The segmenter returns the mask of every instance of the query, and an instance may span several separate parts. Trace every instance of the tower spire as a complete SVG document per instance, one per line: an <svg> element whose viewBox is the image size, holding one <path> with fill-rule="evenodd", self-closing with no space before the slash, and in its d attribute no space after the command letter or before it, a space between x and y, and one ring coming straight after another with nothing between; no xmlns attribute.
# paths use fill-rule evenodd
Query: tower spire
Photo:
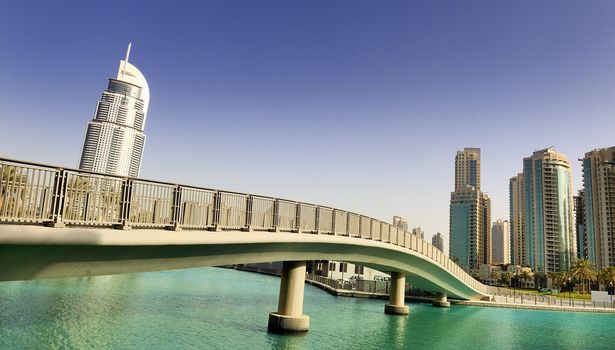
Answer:
<svg viewBox="0 0 615 350"><path fill-rule="evenodd" d="M125 59L121 65L121 68L119 73L118 74L118 78L121 73L121 77L123 80L124 76L126 67L127 62L128 63L131 47L131 42L129 42L126 54Z"/></svg>
<svg viewBox="0 0 615 350"><path fill-rule="evenodd" d="M129 42L126 54L125 61L126 62L128 62L131 48L131 42Z"/></svg>

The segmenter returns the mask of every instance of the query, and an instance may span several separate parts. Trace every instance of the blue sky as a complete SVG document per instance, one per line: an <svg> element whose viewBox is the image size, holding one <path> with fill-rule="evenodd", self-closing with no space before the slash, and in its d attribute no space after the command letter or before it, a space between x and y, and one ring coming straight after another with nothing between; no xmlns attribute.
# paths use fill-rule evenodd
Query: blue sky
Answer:
<svg viewBox="0 0 615 350"><path fill-rule="evenodd" d="M343 208L390 221L393 214L408 216L410 226L422 225L428 238L438 230L448 236L448 200L453 189L454 152L464 147L482 148L482 187L493 199L493 220L508 217L508 179L521 170L522 158L541 148L553 145L572 160L575 191L581 186L579 157L593 148L615 146L615 2L607 1L184 1L166 2L3 1L0 13L0 156L76 167L86 127L108 78L113 77L129 41L133 43L131 60L148 78L151 94L142 177L284 197Z"/></svg>

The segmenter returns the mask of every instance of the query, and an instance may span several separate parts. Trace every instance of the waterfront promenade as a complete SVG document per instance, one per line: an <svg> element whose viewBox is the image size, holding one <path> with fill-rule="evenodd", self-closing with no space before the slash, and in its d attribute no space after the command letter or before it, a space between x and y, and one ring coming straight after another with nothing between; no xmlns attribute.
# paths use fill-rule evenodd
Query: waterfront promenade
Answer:
<svg viewBox="0 0 615 350"><path fill-rule="evenodd" d="M485 307L494 307L519 309L557 311L578 312L587 312L610 313L615 314L615 302L594 302L586 300L580 300L559 298L552 296L545 296L522 293L510 294L504 293L497 295L493 295L491 300L487 301L477 300L460 300L448 299L451 304ZM307 275L306 279L306 283L319 287L334 295L339 296L378 299L387 299L389 295L381 291L373 292L373 287L377 281L360 281L362 284L355 284L343 283L323 276ZM412 288L408 285L406 288L406 301L432 303L435 297L412 295Z"/></svg>
<svg viewBox="0 0 615 350"><path fill-rule="evenodd" d="M487 301L449 299L450 304L484 307L494 307L518 309L577 312L615 313L615 302L593 302L589 300L578 300L546 295L539 295L503 288L494 288L493 291L497 293L492 295L491 300ZM333 295L347 297L377 299L389 299L389 283L385 281L372 281L368 280L342 281L322 276L311 274L306 274L306 283L317 287ZM410 284L406 284L405 291L405 301L432 303L434 296L426 296L422 290L413 289ZM239 270L272 275L280 275L277 271L248 265L244 266L232 267Z"/></svg>

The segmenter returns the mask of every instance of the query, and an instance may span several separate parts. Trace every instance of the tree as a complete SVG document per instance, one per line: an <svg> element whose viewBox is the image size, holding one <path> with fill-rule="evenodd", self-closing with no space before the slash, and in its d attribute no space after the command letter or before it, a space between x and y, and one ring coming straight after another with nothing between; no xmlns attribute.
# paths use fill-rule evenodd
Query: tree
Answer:
<svg viewBox="0 0 615 350"><path fill-rule="evenodd" d="M512 273L510 272L503 272L500 277L500 281L503 285L507 285L510 286L512 277Z"/></svg>
<svg viewBox="0 0 615 350"><path fill-rule="evenodd" d="M595 281L597 277L597 272L592 262L587 259L578 259L574 264L571 269L571 277L578 281L580 281L582 285L582 293L585 293L585 285L587 281L588 285L591 281Z"/></svg>
<svg viewBox="0 0 615 350"><path fill-rule="evenodd" d="M562 288L568 284L568 280L570 277L570 275L566 272L557 272L556 275L554 282L558 287L561 290L565 288Z"/></svg>
<svg viewBox="0 0 615 350"><path fill-rule="evenodd" d="M551 281L551 288L558 286L557 283L558 273L556 272L547 272L547 276Z"/></svg>
<svg viewBox="0 0 615 350"><path fill-rule="evenodd" d="M0 165L0 216L20 216L21 205L28 195L27 190L27 176L21 172L21 169L15 166L5 165Z"/></svg>
<svg viewBox="0 0 615 350"><path fill-rule="evenodd" d="M490 277L495 280L496 285L501 278L501 273L499 271L495 270L494 270L490 272Z"/></svg>
<svg viewBox="0 0 615 350"><path fill-rule="evenodd" d="M610 288L614 288L612 287L615 286L615 266L610 266L601 270L599 276L599 281L603 283ZM614 291L610 290L611 294Z"/></svg>
<svg viewBox="0 0 615 350"><path fill-rule="evenodd" d="M526 282L532 278L532 274L526 270L523 270L518 276L519 279L525 282Z"/></svg>
<svg viewBox="0 0 615 350"><path fill-rule="evenodd" d="M542 289L546 284L544 283L545 279L545 274L540 272L536 272L533 276L534 280L534 284L537 289Z"/></svg>
<svg viewBox="0 0 615 350"><path fill-rule="evenodd" d="M480 281L480 276L478 272L472 272L471 275L473 278L479 281Z"/></svg>

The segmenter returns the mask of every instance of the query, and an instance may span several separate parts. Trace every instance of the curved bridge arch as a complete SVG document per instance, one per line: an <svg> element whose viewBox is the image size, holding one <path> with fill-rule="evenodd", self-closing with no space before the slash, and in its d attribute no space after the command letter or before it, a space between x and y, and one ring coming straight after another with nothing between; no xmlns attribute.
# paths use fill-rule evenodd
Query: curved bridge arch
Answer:
<svg viewBox="0 0 615 350"><path fill-rule="evenodd" d="M403 304L403 289L398 289L405 275L413 285L426 290L449 296L461 299L479 299L489 296L489 288L474 279L444 254L427 242L386 222L340 209L278 198L133 178L122 177L0 158L0 280L15 280L112 274L207 266L277 261L336 260L353 262L392 274L392 298ZM288 271L298 280L299 264L289 264Z"/></svg>
<svg viewBox="0 0 615 350"><path fill-rule="evenodd" d="M446 293L451 297L459 299L480 299L489 295L477 287L460 279L444 265L426 255L405 247L383 242L351 237L280 232L206 231L172 231L148 229L124 231L105 228L66 228L62 229L34 226L0 225L0 280L22 280L116 274L211 266L279 261L334 260L353 262L385 272L402 272L411 284L428 291Z"/></svg>

